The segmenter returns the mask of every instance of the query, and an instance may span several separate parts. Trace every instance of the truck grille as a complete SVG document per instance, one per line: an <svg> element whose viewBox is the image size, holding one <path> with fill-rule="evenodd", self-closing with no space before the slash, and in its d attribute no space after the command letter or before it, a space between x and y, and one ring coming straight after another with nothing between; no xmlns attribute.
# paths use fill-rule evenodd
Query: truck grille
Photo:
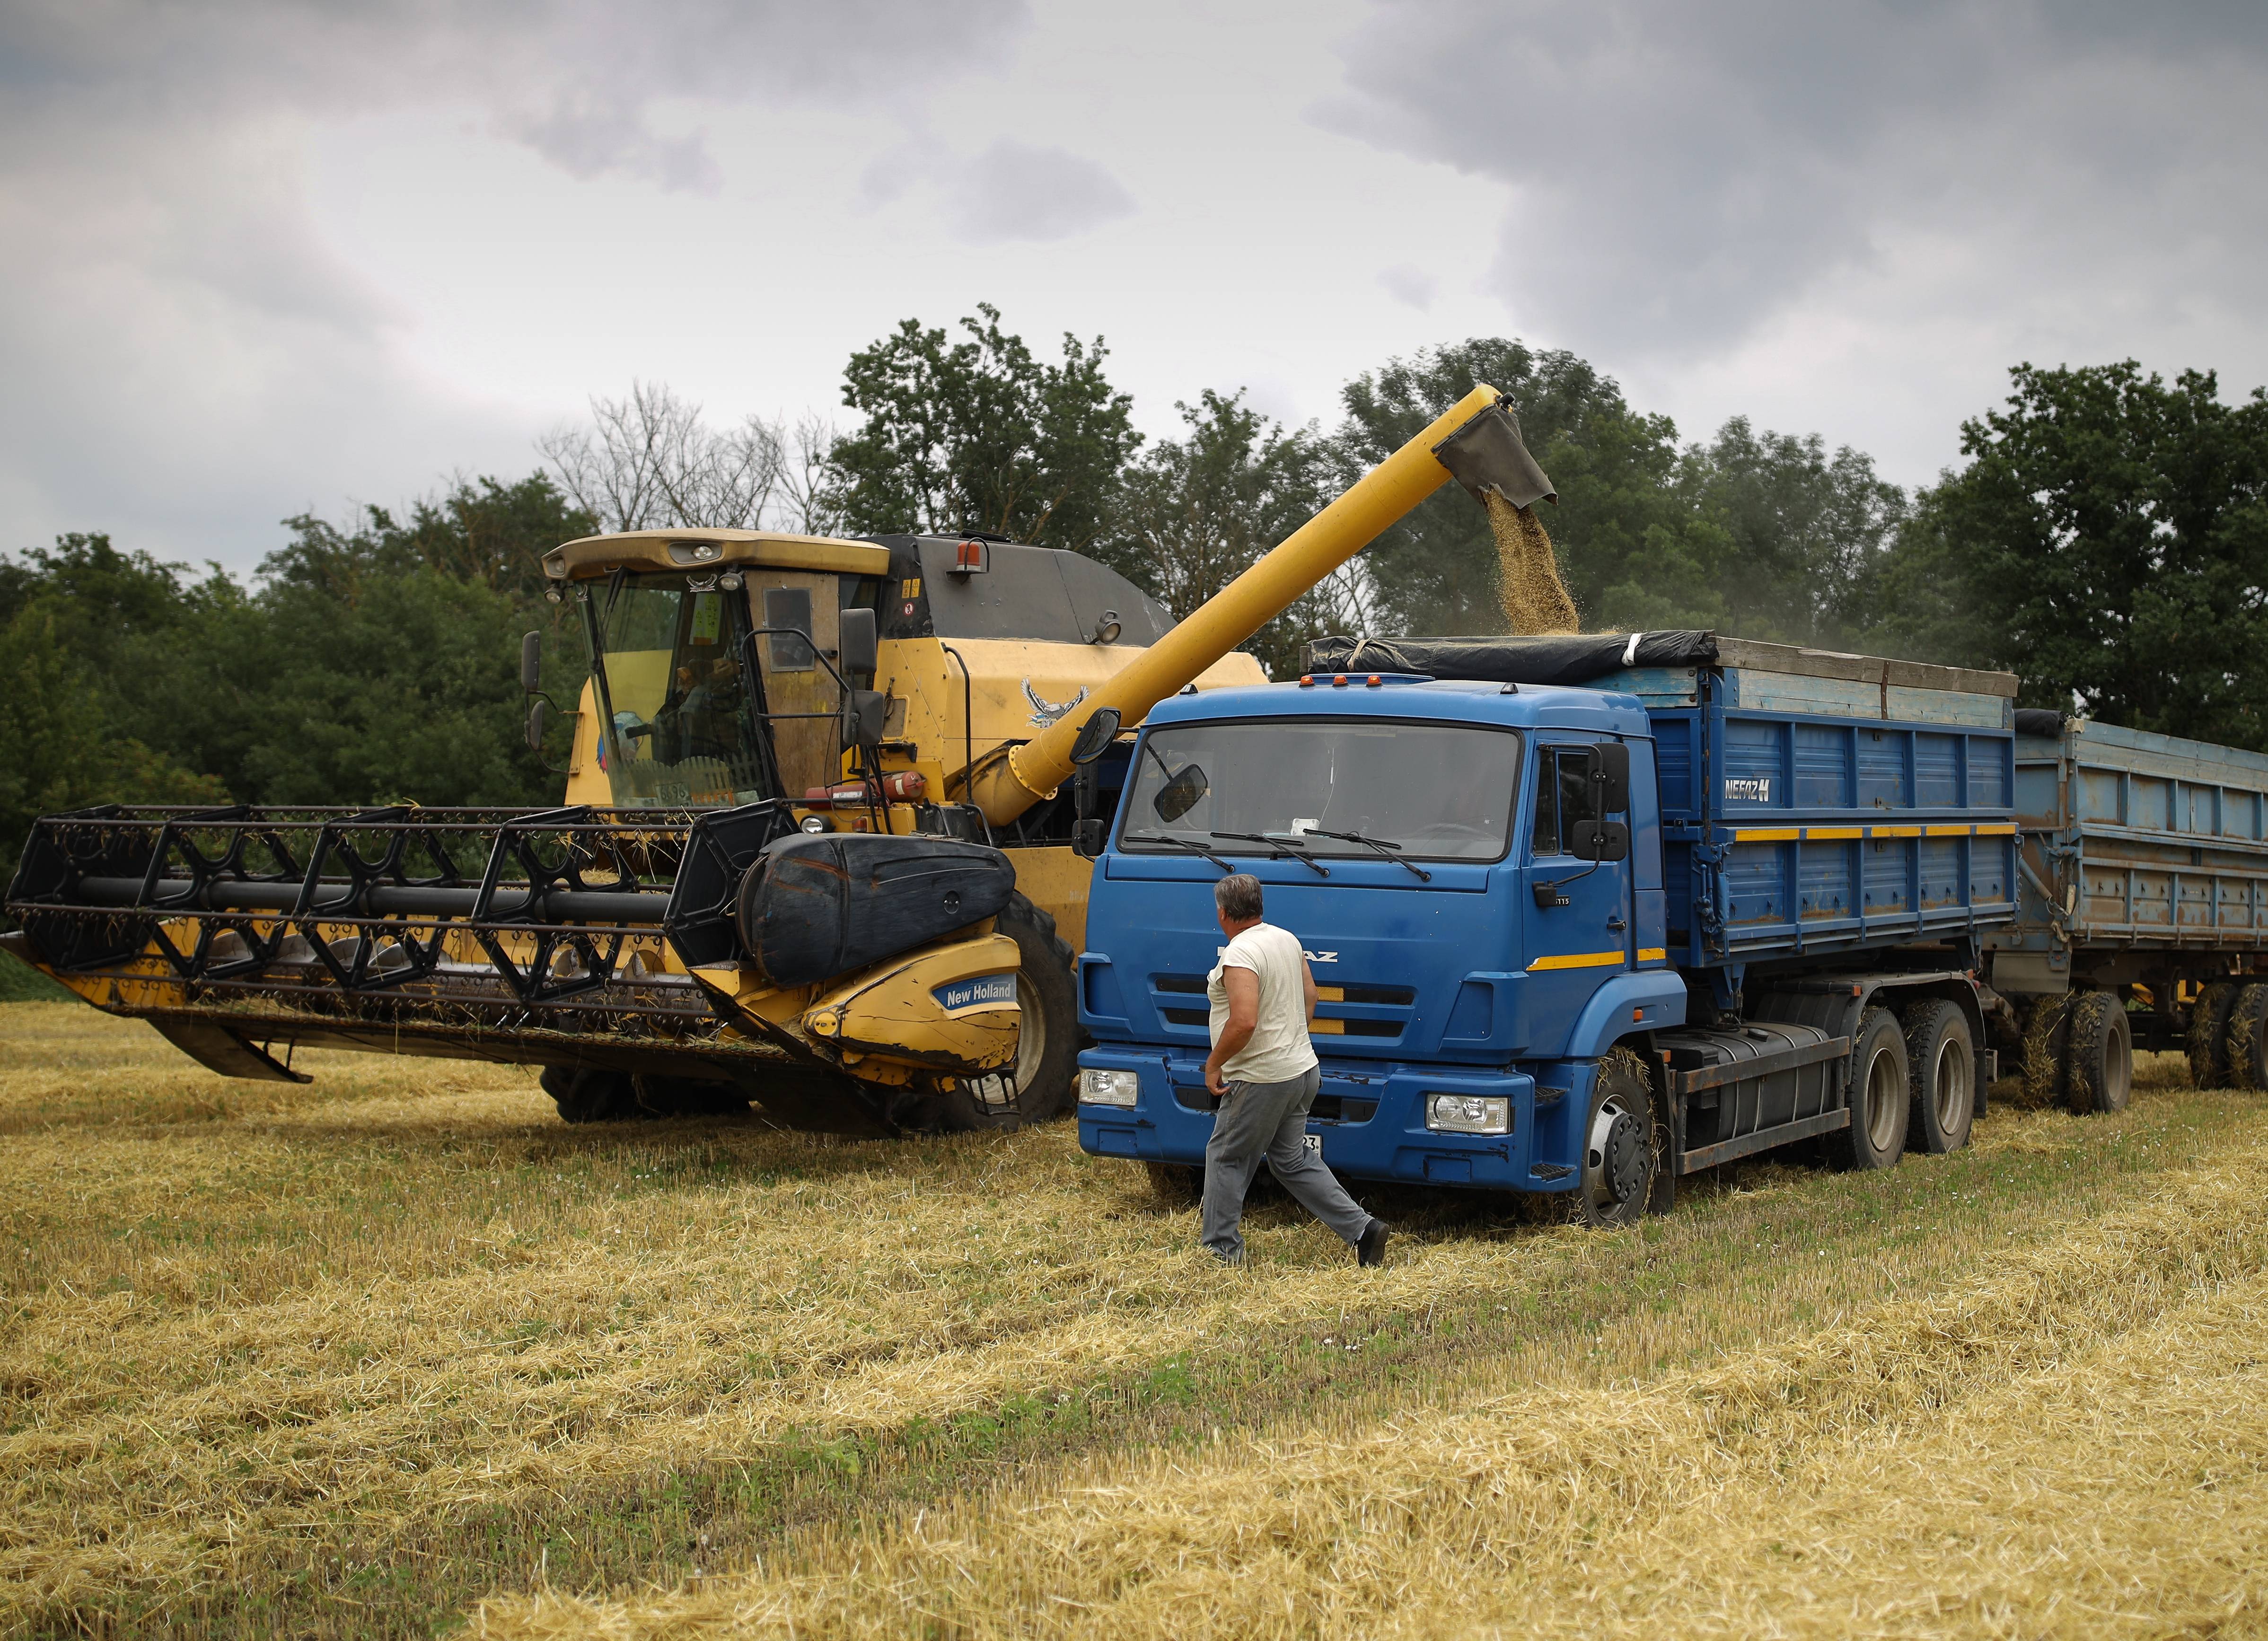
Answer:
<svg viewBox="0 0 2268 1641"><path fill-rule="evenodd" d="M1325 983L1319 985L1321 1002L1310 1031L1317 1036L1341 1036L1379 1041L1399 1040L1414 1017L1415 990L1410 987ZM1209 1024L1209 1008L1187 1005L1186 998L1204 999L1205 977L1183 974L1158 974L1151 976L1153 1005L1166 1026L1205 1029Z"/></svg>

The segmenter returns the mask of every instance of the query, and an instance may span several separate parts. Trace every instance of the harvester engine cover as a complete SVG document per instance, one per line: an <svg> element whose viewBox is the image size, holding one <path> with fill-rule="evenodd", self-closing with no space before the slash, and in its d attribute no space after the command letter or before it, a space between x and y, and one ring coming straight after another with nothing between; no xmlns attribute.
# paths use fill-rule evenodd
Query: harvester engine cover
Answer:
<svg viewBox="0 0 2268 1641"><path fill-rule="evenodd" d="M854 834L799 834L767 846L742 880L736 918L745 949L768 981L781 987L814 983L854 972L994 916L1005 907L1015 887L1014 866L1002 851L982 845L932 836Z"/></svg>

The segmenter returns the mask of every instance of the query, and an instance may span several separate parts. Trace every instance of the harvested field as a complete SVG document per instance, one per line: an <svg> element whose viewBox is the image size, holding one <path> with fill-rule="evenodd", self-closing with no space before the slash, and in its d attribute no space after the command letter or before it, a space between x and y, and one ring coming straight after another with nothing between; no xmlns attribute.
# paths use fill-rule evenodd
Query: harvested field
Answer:
<svg viewBox="0 0 2268 1641"><path fill-rule="evenodd" d="M1705 1176L1672 1217L1608 1236L1537 1225L1484 1198L1381 1197L1403 1234L1387 1269L1358 1273L1333 1239L1281 1207L1257 1208L1250 1269L1223 1274L1194 1254L1194 1213L1158 1205L1138 1172L1082 1157L1067 1124L1017 1136L870 1144L695 1122L569 1130L522 1071L346 1056L305 1056L310 1086L229 1083L200 1071L146 1030L70 1004L0 1007L0 1125L8 1137L0 1222L0 1630L424 1634L468 1623L483 1634L1368 1634L1580 1628L1590 1632L2241 1633L2260 1625L2268 1245L2253 1185L2268 1157L2268 1104L2188 1089L2176 1057L2142 1060L2135 1105L2112 1119L1996 1108L1970 1151L1861 1178L1768 1164Z"/></svg>

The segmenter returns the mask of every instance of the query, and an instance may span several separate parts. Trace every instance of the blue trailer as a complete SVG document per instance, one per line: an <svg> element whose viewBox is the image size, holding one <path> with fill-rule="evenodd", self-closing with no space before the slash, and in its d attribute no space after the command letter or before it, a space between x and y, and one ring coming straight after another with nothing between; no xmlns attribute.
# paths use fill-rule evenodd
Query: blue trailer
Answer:
<svg viewBox="0 0 2268 1641"><path fill-rule="evenodd" d="M2016 792L2021 835L2018 919L1985 938L1989 1004L2000 1005L2004 1028L2026 1038L2035 1072L2079 1110L2114 1110L2127 1101L2132 1049L2186 1049L2197 1085L2268 1090L2268 754L2028 710L2017 714Z"/></svg>
<svg viewBox="0 0 2268 1641"><path fill-rule="evenodd" d="M1911 1143L1935 1152L1961 1145L1994 1069L1976 977L1984 939L2015 916L2014 678L1672 633L1633 637L1344 644L1298 682L1171 698L1151 712L1094 868L1079 982L1082 1022L1095 1041L1081 1056L1079 1137L1086 1150L1171 1171L1201 1165L1215 1101L1204 1087L1208 977L1220 944L1211 890L1226 870L1251 871L1264 883L1268 919L1300 936L1323 998L1313 1026L1323 1073L1309 1129L1331 1166L1351 1177L1562 1195L1577 1218L1611 1224L1670 1203L1678 1176L1777 1145L1816 1139L1848 1166L1890 1166Z"/></svg>

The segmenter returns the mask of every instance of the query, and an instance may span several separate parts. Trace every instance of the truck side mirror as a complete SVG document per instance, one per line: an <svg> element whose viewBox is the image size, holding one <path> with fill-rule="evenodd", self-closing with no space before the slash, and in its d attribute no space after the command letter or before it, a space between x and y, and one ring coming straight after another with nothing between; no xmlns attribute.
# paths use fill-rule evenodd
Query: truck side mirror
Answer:
<svg viewBox="0 0 2268 1641"><path fill-rule="evenodd" d="M1107 835L1107 822L1099 817L1079 820L1074 828L1073 844L1074 853L1080 857L1091 860L1098 858L1104 853Z"/></svg>
<svg viewBox="0 0 2268 1641"><path fill-rule="evenodd" d="M1598 812L1602 814L1622 812L1628 810L1631 760L1628 744L1619 741L1608 741L1593 747L1592 777L1599 789Z"/></svg>
<svg viewBox="0 0 2268 1641"><path fill-rule="evenodd" d="M872 675L879 666L878 635L875 612L868 607L843 608L839 613L838 654L843 673L848 677L863 674Z"/></svg>
<svg viewBox="0 0 2268 1641"><path fill-rule="evenodd" d="M1625 822L1592 820L1577 822L1572 828L1569 841L1569 851L1575 858L1597 863L1615 863L1627 858L1630 846L1630 830Z"/></svg>
<svg viewBox="0 0 2268 1641"><path fill-rule="evenodd" d="M540 630L530 630L524 635L522 644L520 675L524 691L530 695L538 694L541 686L541 634Z"/></svg>
<svg viewBox="0 0 2268 1641"><path fill-rule="evenodd" d="M1086 766L1101 756L1120 732L1122 715L1116 707L1103 706L1090 716L1081 728L1070 754L1070 760L1076 766Z"/></svg>
<svg viewBox="0 0 2268 1641"><path fill-rule="evenodd" d="M548 702L540 696L531 703L526 724L526 744L532 751L541 752L548 723Z"/></svg>

